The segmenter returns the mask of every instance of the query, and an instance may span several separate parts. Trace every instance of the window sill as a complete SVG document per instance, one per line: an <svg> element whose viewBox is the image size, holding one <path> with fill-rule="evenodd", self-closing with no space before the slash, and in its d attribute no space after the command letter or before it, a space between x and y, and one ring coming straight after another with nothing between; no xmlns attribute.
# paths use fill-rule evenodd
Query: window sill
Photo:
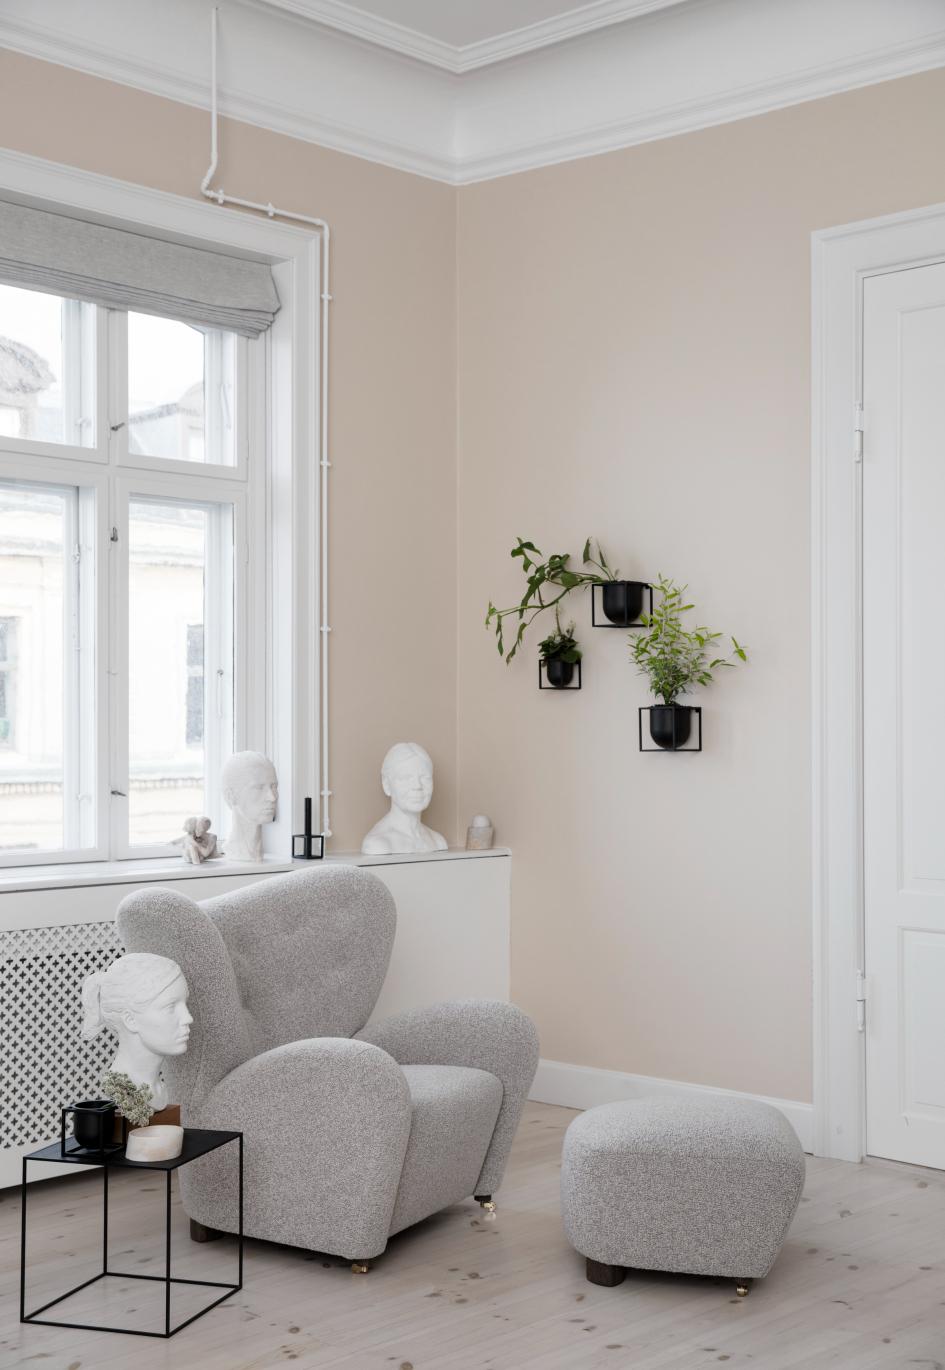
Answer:
<svg viewBox="0 0 945 1370"><path fill-rule="evenodd" d="M158 882L258 874L274 874L294 869L292 862L266 857L262 863L228 861L224 858L213 860L198 866L187 865L178 856L124 861L107 861L0 868L0 894L34 890Z"/></svg>
<svg viewBox="0 0 945 1370"><path fill-rule="evenodd" d="M417 863L437 863L446 861L506 857L511 857L511 849L504 847L494 847L484 850L474 851L458 848L429 852L394 854L368 855L359 852L345 853L331 853L324 858L326 862L368 867ZM296 861L295 866L313 864L308 862Z"/></svg>

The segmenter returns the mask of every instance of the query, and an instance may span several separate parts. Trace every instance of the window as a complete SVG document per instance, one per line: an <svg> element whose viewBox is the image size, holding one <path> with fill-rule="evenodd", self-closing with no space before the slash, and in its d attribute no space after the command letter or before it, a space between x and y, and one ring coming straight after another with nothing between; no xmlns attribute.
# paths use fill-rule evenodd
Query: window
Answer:
<svg viewBox="0 0 945 1370"><path fill-rule="evenodd" d="M220 768L233 747L241 701L237 687L246 557L237 566L236 546L246 547L248 376L262 377L261 343L215 329L132 312L102 308L0 283L0 864L171 854L186 817L206 813L221 823Z"/></svg>
<svg viewBox="0 0 945 1370"><path fill-rule="evenodd" d="M0 437L21 438L47 443L91 447L95 444L93 306L55 296L0 283Z"/></svg>
<svg viewBox="0 0 945 1370"><path fill-rule="evenodd" d="M0 747L11 749L16 746L16 691L17 687L16 660L16 649L18 626L18 617L11 616L0 619Z"/></svg>

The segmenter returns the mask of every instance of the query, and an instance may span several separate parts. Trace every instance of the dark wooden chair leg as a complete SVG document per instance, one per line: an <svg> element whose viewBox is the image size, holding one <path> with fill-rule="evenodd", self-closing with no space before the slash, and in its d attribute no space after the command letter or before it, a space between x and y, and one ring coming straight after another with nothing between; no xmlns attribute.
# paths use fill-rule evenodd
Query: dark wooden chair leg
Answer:
<svg viewBox="0 0 945 1370"><path fill-rule="evenodd" d="M586 1258L586 1277L588 1281L600 1286L613 1287L623 1283L627 1272L624 1267L602 1263Z"/></svg>
<svg viewBox="0 0 945 1370"><path fill-rule="evenodd" d="M199 1243L203 1243L213 1241L221 1238L226 1234L222 1231L208 1227L193 1219L190 1219L190 1236L192 1241Z"/></svg>

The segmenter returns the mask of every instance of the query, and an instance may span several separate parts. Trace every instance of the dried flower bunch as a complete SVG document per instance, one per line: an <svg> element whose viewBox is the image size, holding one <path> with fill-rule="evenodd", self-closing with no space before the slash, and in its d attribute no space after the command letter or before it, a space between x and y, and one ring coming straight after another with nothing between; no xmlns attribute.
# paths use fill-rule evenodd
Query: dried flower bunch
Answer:
<svg viewBox="0 0 945 1370"><path fill-rule="evenodd" d="M127 1074L107 1070L101 1079L102 1094L114 1102L119 1113L127 1119L128 1123L135 1127L147 1125L154 1110L152 1106L152 1091L148 1085L136 1086Z"/></svg>

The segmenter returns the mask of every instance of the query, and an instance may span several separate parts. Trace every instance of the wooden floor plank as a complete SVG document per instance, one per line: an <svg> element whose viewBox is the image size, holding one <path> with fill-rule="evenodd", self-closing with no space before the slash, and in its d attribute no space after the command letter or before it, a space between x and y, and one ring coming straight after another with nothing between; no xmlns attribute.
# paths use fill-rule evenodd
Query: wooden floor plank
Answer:
<svg viewBox="0 0 945 1370"><path fill-rule="evenodd" d="M720 1365L782 1370L892 1370L896 1367L945 1366L945 1175L886 1162L855 1165L810 1159L805 1196L783 1253L767 1280L756 1283L748 1299L737 1299L730 1281L636 1272L613 1290L587 1284L582 1260L563 1240L558 1192L561 1142L572 1111L533 1103L527 1107L494 1220L466 1202L397 1237L368 1276L356 1276L333 1258L257 1242L247 1243L244 1291L167 1343L121 1335L21 1326L15 1321L19 1255L19 1195L13 1190L0 1192L0 1367L41 1365L46 1370L182 1370L261 1370L290 1365L296 1370L603 1370L691 1370ZM93 1269L100 1218L100 1178L84 1175L35 1186L30 1193L30 1265L34 1305ZM161 1196L151 1176L123 1171L114 1182L110 1224L114 1266L151 1273L161 1270ZM201 1278L228 1279L235 1260L231 1240L198 1247L189 1241L186 1217L174 1200L174 1272ZM109 1296L108 1310L139 1307L136 1282L126 1282L125 1291Z"/></svg>

